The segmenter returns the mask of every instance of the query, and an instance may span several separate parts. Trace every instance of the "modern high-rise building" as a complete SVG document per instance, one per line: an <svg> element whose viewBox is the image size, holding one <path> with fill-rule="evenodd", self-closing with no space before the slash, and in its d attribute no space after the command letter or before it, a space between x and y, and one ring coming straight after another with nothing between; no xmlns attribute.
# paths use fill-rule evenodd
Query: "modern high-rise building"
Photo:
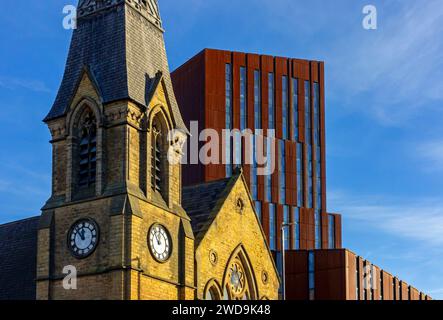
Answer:
<svg viewBox="0 0 443 320"><path fill-rule="evenodd" d="M328 213L326 179L324 62L312 61L209 49L205 49L178 68L171 74L176 97L186 125L191 128L191 134L200 138L199 147L212 140L201 134L204 129L214 129L219 137L218 162L205 164L201 161L194 163L191 158L196 156L195 150L188 152L188 164L183 166L183 185L192 185L221 179L231 176L235 167L242 167L257 214L261 222L279 271L282 276L282 235L281 226L285 223L292 224L285 234L286 269L286 298L293 300L430 300L430 297L348 250L342 248L342 230L341 215ZM243 132L248 129L254 133L270 136L268 129L275 130L275 171L270 175L260 175L258 162L249 160L248 151L260 155L260 151L255 143L248 145L245 136L242 136L242 148L236 148L239 140L235 134L227 138L226 130ZM263 141L264 154L270 154L269 143Z"/></svg>
<svg viewBox="0 0 443 320"><path fill-rule="evenodd" d="M324 78L324 66L323 62L205 49L173 72L172 76L174 88L186 125L191 128L191 121L198 121L199 132L204 129L215 129L222 137L224 129L252 130L255 134L263 129L266 137L269 129L275 130L275 171L270 175L259 175L255 161L245 162L245 156L248 146L243 139L241 154L233 147L235 143L227 144L228 152L220 149L220 163L205 165L201 163L184 165L183 184L188 185L215 180L231 176L236 158L240 160L257 212L261 220L272 250L281 250L281 222L289 222L294 224L286 235L287 249L318 249L341 248L341 215L328 213L326 202L325 121ZM266 155L271 148L265 144L264 149ZM233 161L221 161L227 158Z"/></svg>

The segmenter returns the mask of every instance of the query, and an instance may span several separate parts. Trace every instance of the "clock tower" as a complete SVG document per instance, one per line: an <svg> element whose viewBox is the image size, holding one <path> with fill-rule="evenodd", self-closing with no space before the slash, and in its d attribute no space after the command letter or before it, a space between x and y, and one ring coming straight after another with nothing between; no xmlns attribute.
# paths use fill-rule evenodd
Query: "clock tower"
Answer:
<svg viewBox="0 0 443 320"><path fill-rule="evenodd" d="M169 161L181 156L171 147L187 133L172 88L164 42L162 25L157 0L79 0L77 29L74 29L63 79L53 106L44 121L50 129L53 156L52 195L42 209L38 235L37 272L37 299L194 299L194 237L189 218L182 208L181 193L181 168L177 161ZM77 286L66 284L74 278Z"/></svg>

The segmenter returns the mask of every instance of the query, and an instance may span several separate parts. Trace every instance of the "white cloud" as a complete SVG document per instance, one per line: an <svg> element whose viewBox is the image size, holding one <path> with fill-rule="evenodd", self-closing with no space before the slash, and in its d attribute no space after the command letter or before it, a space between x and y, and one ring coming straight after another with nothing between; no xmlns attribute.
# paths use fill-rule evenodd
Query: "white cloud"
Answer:
<svg viewBox="0 0 443 320"><path fill-rule="evenodd" d="M378 29L369 31L362 28L362 8L369 3L362 1L338 1L328 2L316 0L301 5L301 1L287 0L270 2L262 0L268 11L269 19L264 22L267 28L273 30L280 37L285 32L286 41L293 40L294 47L289 47L288 54L300 52L307 58L321 59L326 61L327 98L334 101L337 106L347 110L367 113L383 125L402 125L419 112L423 113L427 109L443 111L440 105L436 107L437 102L443 100L443 79L440 74L443 69L443 8L441 0L375 1L378 12ZM288 10L294 14L287 15Z"/></svg>
<svg viewBox="0 0 443 320"><path fill-rule="evenodd" d="M21 89L26 89L31 91L38 92L47 93L52 91L47 87L45 83L41 81L35 80L22 79L14 77L6 77L0 76L0 87L2 87L10 90Z"/></svg>
<svg viewBox="0 0 443 320"><path fill-rule="evenodd" d="M375 116L381 123L392 125L406 121L419 111L423 112L423 108L427 108L438 100L443 100L443 80L439 71L443 69L443 42L440 37L443 30L443 7L440 0L424 1L409 1L395 2L395 8L398 12L394 12L394 6L379 6L379 29L375 31L356 30L337 44L331 57L331 80L332 90L336 90L351 108L361 109ZM355 97L367 99L363 103L355 104Z"/></svg>
<svg viewBox="0 0 443 320"><path fill-rule="evenodd" d="M430 172L434 172L438 171L439 172L443 171L443 140L441 141L435 141L427 142L422 144L417 147L417 155L420 160L426 161L426 166L423 167L425 171Z"/></svg>
<svg viewBox="0 0 443 320"><path fill-rule="evenodd" d="M402 198L388 198L378 195L361 197L352 195L345 192L332 192L332 197L329 198L330 207L336 209L343 214L344 219L351 219L366 223L369 228L375 228L396 236L421 241L437 249L443 247L443 199L431 198L424 198L411 200Z"/></svg>

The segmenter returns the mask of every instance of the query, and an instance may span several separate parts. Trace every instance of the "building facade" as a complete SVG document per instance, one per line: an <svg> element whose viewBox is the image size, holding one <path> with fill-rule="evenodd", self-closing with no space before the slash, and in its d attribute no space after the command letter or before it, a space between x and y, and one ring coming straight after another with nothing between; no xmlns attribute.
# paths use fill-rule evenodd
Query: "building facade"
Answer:
<svg viewBox="0 0 443 320"><path fill-rule="evenodd" d="M324 63L212 50L205 50L177 70L171 80L164 42L162 22L156 0L119 0L97 1L79 0L76 30L74 29L63 79L53 106L44 120L51 133L52 157L52 190L40 216L0 226L0 299L80 300L220 300L278 300L281 283L279 275L280 252L288 249L286 264L286 290L290 299L429 300L427 296L341 247L341 215L327 213L326 200L324 78ZM266 130L265 136L276 138L264 144L267 157L275 147L275 171L270 175L259 175L259 162L244 163L248 149L224 148L225 164L187 165L182 173L180 147L191 120L197 120L202 129ZM282 248L280 226L284 223L292 223Z"/></svg>
<svg viewBox="0 0 443 320"><path fill-rule="evenodd" d="M274 130L276 139L272 141L275 148L275 171L269 175L258 175L258 166L255 161L245 162L247 143L243 139L242 148L235 148L234 142L221 146L219 163L203 164L192 164L191 160L184 166L183 183L187 185L229 177L236 166L242 166L258 214L269 241L272 250L281 250L281 223L286 222L295 224L286 233L287 249L316 249L341 248L341 215L328 213L326 203L325 121L324 78L324 66L323 62L205 49L173 72L172 77L174 88L186 125L192 129L192 121L198 122L198 134L205 129L215 129L222 137L224 129L250 130L255 133L264 130L264 135L269 136L269 129ZM264 146L265 154L271 149ZM256 147L252 142L253 155Z"/></svg>
<svg viewBox="0 0 443 320"><path fill-rule="evenodd" d="M263 230L255 212L242 172L237 170L228 178L182 189L180 152L175 143L188 133L177 104L171 82L163 37L162 23L156 0L126 0L92 1L80 0L78 8L77 29L74 29L64 75L56 100L45 120L51 134L52 154L52 193L42 210L41 217L0 226L0 258L0 295L2 299L73 300L177 300L210 299L243 300L278 299L279 276Z"/></svg>
<svg viewBox="0 0 443 320"><path fill-rule="evenodd" d="M388 301L431 300L431 297L395 277L388 272L350 251L345 249L334 249L332 250L305 250L297 251L291 250L286 252L286 270L288 270L286 277L287 298L291 300L348 300L371 301Z"/></svg>
<svg viewBox="0 0 443 320"><path fill-rule="evenodd" d="M249 146L243 135L241 149L237 147L235 134L219 141L219 162L204 165L192 163L190 153L183 171L183 184L188 185L215 180L231 176L233 168L242 166L246 181L279 271L282 276L282 223L292 224L285 233L286 269L286 298L292 300L431 300L428 296L342 247L342 230L341 215L328 213L326 183L324 62L320 62L210 49L205 49L171 73L175 93L186 125L191 128L192 135L200 137L200 147L208 141L206 136L200 134L206 129L215 129L221 137L226 136L226 130L250 131L270 136L268 129L273 129L275 133L275 171L270 175L258 175L258 166L255 162L247 163L247 151L258 152L257 145ZM266 141L264 143L265 154L269 152Z"/></svg>

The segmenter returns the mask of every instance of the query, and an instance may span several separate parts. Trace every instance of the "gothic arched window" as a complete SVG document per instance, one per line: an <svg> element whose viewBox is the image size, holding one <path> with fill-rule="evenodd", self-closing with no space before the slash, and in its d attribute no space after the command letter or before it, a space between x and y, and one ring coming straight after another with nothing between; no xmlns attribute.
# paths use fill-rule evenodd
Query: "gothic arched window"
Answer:
<svg viewBox="0 0 443 320"><path fill-rule="evenodd" d="M256 285L248 258L242 247L239 247L230 262L227 264L223 288L223 300L255 300L258 294Z"/></svg>
<svg viewBox="0 0 443 320"><path fill-rule="evenodd" d="M251 298L250 290L250 286L246 272L240 260L241 259L235 259L229 267L228 272L228 277L226 285L227 292L229 292L229 300L250 300Z"/></svg>
<svg viewBox="0 0 443 320"><path fill-rule="evenodd" d="M158 112L155 116L151 125L151 187L154 192L159 193L166 202L168 201L169 180L168 182L169 175L168 148L169 150L168 133L168 127L165 118L161 112Z"/></svg>
<svg viewBox="0 0 443 320"><path fill-rule="evenodd" d="M96 169L97 147L97 125L95 116L91 110L87 110L84 114L80 123L79 140L78 150L79 154L78 159L78 183L80 187L88 187L94 185L96 181Z"/></svg>
<svg viewBox="0 0 443 320"><path fill-rule="evenodd" d="M152 133L151 156L151 183L152 187L155 191L162 192L162 183L164 179L163 177L162 158L163 157L162 152L162 134L161 130L157 126L155 123L152 128Z"/></svg>

